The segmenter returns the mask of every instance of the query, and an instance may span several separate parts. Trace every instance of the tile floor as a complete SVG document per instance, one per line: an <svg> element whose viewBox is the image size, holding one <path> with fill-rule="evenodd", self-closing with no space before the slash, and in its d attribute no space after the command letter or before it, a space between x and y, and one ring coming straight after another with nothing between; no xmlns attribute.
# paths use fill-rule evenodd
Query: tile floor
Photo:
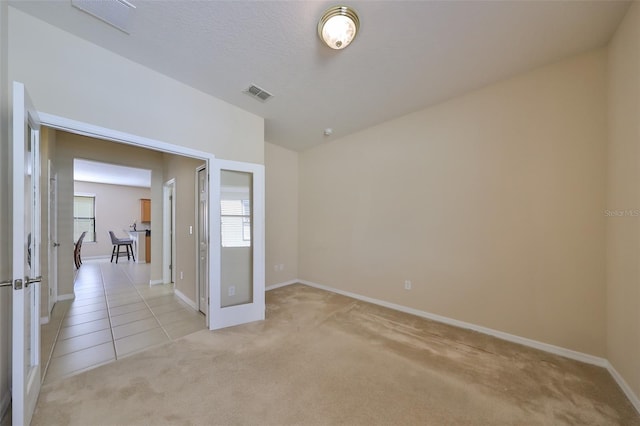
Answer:
<svg viewBox="0 0 640 426"><path fill-rule="evenodd" d="M76 296L74 300L56 303L50 322L42 330L42 365L46 367L44 371L44 383L79 373L137 352L142 351L205 328L205 317L175 296L172 285L148 286L150 265L131 262L112 263L108 261L85 261L78 271L74 287Z"/></svg>

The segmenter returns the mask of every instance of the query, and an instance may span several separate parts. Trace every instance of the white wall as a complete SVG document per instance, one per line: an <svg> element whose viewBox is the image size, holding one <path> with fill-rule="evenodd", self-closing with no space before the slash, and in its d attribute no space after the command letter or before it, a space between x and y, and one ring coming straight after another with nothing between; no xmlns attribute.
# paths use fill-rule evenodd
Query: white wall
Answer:
<svg viewBox="0 0 640 426"><path fill-rule="evenodd" d="M607 316L607 358L639 398L640 396L640 227L639 217L623 213L640 209L640 4L635 1L618 29L609 47L608 76L609 140L607 154L607 193L606 208L614 212L621 211L623 216L610 215L606 219L607 242L606 246Z"/></svg>
<svg viewBox="0 0 640 426"><path fill-rule="evenodd" d="M605 51L601 49L550 65L301 153L300 164L299 274L301 279L598 356L605 356L604 217L604 175L606 131ZM404 280L412 280L413 290L403 290Z"/></svg>

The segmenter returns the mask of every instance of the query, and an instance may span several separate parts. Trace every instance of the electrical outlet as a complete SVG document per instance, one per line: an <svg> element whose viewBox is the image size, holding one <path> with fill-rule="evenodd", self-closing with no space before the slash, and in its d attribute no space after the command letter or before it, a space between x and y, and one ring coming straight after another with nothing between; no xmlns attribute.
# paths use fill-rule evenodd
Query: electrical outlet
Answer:
<svg viewBox="0 0 640 426"><path fill-rule="evenodd" d="M284 270L284 264L279 264L279 270L282 271Z"/></svg>
<svg viewBox="0 0 640 426"><path fill-rule="evenodd" d="M180 279L182 280L184 279L184 275L183 271L180 271Z"/></svg>
<svg viewBox="0 0 640 426"><path fill-rule="evenodd" d="M228 296L234 296L235 294L235 286L229 286L228 291Z"/></svg>
<svg viewBox="0 0 640 426"><path fill-rule="evenodd" d="M405 280L404 285L405 290L411 290L412 286L412 284L410 280Z"/></svg>

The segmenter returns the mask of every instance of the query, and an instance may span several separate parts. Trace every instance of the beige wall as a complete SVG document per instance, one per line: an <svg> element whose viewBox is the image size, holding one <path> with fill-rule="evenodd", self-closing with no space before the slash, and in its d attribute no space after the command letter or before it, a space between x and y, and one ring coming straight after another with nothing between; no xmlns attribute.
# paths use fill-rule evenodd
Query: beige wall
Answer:
<svg viewBox="0 0 640 426"><path fill-rule="evenodd" d="M203 161L185 157L165 154L163 158L164 175L163 183L175 178L175 235L176 250L174 262L175 274L175 288L197 305L196 289L197 283L197 263L198 257L196 252L197 248L196 239L196 169L203 164ZM194 233L189 233L191 226Z"/></svg>
<svg viewBox="0 0 640 426"><path fill-rule="evenodd" d="M287 282L298 278L298 153L269 143L265 143L265 173L266 249L266 286ZM283 265L280 271L279 265Z"/></svg>
<svg viewBox="0 0 640 426"><path fill-rule="evenodd" d="M61 246L59 252L59 270L58 293L62 295L73 293L73 195L74 191L73 174L73 159L77 158L148 169L152 171L152 184L150 194L152 202L152 253L161 253L162 247L162 208L161 203L162 197L163 169L162 154L158 152L126 145L58 131L56 149L56 166L58 173L58 233ZM162 282L162 261L161 256L152 256L151 267L151 282Z"/></svg>
<svg viewBox="0 0 640 426"><path fill-rule="evenodd" d="M304 152L300 156L300 278L306 280L598 356L605 356L604 263L604 157L606 135L605 50L597 50L536 70ZM413 290L403 290L404 280L412 280Z"/></svg>
<svg viewBox="0 0 640 426"><path fill-rule="evenodd" d="M9 6L9 77L25 84L38 110L87 123L213 153L219 158L264 164L264 119L254 115L126 59L54 27ZM42 71L41 63L47 63L46 72Z"/></svg>
<svg viewBox="0 0 640 426"><path fill-rule="evenodd" d="M75 181L74 186L74 192L96 195L96 242L84 242L82 246L82 258L97 257L111 257L113 247L108 232L112 231L120 238L128 237L127 231L131 230L130 226L136 221L138 230L150 228L150 224L141 224L141 211L140 198L151 198L151 192L148 188Z"/></svg>
<svg viewBox="0 0 640 426"><path fill-rule="evenodd" d="M626 215L623 211L638 211L640 205L640 4L636 1L630 9L609 47L608 77L609 139L607 163L607 192L606 209L614 212L622 211L623 216L606 216L606 224L607 336L607 358L634 391L636 395L640 395L640 228L639 217Z"/></svg>

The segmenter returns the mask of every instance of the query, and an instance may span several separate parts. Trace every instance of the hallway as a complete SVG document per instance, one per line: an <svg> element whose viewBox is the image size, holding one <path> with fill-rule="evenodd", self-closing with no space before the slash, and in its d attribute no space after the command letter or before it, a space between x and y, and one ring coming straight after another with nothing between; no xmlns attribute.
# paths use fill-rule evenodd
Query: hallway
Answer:
<svg viewBox="0 0 640 426"><path fill-rule="evenodd" d="M106 260L85 261L77 272L75 283L75 300L57 302L49 324L42 326L42 359L44 383L71 376L144 350L163 344L205 328L205 317L175 296L172 285L148 286L150 265L130 262L110 263Z"/></svg>

